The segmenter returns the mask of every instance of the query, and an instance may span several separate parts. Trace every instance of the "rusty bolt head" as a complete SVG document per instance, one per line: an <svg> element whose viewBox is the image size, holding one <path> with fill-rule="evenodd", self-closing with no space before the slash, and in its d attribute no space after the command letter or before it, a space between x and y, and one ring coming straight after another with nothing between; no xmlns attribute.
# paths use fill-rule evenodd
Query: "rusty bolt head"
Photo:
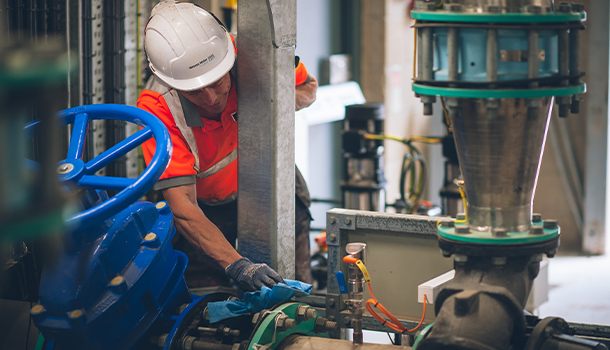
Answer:
<svg viewBox="0 0 610 350"><path fill-rule="evenodd" d="M344 218L344 222L346 225L350 225L352 222L351 218L350 217L346 217Z"/></svg>
<svg viewBox="0 0 610 350"><path fill-rule="evenodd" d="M329 218L329 223L331 224L335 224L337 221L336 217L332 216L330 217Z"/></svg>

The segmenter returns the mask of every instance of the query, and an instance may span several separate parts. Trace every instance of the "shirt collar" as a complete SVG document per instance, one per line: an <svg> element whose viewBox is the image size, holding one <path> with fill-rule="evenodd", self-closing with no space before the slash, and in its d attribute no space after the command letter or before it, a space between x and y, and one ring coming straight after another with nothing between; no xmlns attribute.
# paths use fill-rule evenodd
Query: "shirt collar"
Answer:
<svg viewBox="0 0 610 350"><path fill-rule="evenodd" d="M230 127L231 123L236 122L237 117L237 98L235 90L236 89L233 78L231 78L231 86L227 100L227 105L222 113L220 122L225 130ZM187 127L204 127L205 125L203 119L192 102L185 97L178 90L178 94L183 110ZM211 120L209 121L219 123L218 122ZM211 127L212 125L207 126ZM216 123L209 123L214 124Z"/></svg>
<svg viewBox="0 0 610 350"><path fill-rule="evenodd" d="M196 109L195 105L178 91L177 91L183 110L185 119L187 126L192 127L203 127L204 125L203 121L201 117Z"/></svg>

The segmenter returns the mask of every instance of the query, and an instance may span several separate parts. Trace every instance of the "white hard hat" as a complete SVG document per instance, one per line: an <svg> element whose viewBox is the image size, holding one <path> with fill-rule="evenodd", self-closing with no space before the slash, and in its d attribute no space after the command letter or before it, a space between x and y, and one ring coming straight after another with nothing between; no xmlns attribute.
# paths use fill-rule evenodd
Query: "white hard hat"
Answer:
<svg viewBox="0 0 610 350"><path fill-rule="evenodd" d="M192 3L169 1L163 1L154 7L144 33L144 47L153 74L170 86L178 90L187 91L196 90L211 84L224 76L233 66L235 59L235 49L230 36L224 26L210 13L204 9Z"/></svg>

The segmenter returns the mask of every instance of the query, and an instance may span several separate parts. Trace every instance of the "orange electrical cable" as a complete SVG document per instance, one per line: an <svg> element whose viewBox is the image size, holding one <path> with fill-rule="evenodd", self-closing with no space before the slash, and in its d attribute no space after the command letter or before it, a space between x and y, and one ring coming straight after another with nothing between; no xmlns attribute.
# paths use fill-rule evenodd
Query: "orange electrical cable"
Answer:
<svg viewBox="0 0 610 350"><path fill-rule="evenodd" d="M383 325L386 325L393 330L399 333L408 333L417 330L423 323L425 317L427 298L425 294L423 300L423 312L421 320L417 326L410 330L403 326L401 322L382 305L377 300L373 294L370 282L371 280L367 270L362 261L348 255L343 258L344 262L356 264L362 272L365 278L371 297L372 298L366 301L365 306L368 312ZM382 311L390 320L389 321L383 318L372 308L375 307Z"/></svg>
<svg viewBox="0 0 610 350"><path fill-rule="evenodd" d="M427 300L426 295L424 295L423 306L423 312L422 317L419 322L417 326L410 330L403 326L401 322L378 302L374 296L371 288L370 283L367 283L371 297L371 299L367 300L365 305L368 312L376 319L380 322L395 331L401 333L409 333L414 331L418 329L423 323L425 317ZM376 307L380 310L390 319L389 321L383 318L377 314L372 307Z"/></svg>

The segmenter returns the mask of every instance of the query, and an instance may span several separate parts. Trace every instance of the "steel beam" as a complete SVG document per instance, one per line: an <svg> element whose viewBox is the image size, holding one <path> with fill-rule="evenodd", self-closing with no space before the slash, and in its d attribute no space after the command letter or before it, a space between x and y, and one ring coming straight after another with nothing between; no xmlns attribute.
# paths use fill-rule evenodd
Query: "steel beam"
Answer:
<svg viewBox="0 0 610 350"><path fill-rule="evenodd" d="M238 31L237 46L239 55L237 61L238 125L238 252L254 261L268 263L285 278L294 278L295 181L294 144L294 115L295 111L294 80L294 62L296 39L296 0L239 0L237 19Z"/></svg>

